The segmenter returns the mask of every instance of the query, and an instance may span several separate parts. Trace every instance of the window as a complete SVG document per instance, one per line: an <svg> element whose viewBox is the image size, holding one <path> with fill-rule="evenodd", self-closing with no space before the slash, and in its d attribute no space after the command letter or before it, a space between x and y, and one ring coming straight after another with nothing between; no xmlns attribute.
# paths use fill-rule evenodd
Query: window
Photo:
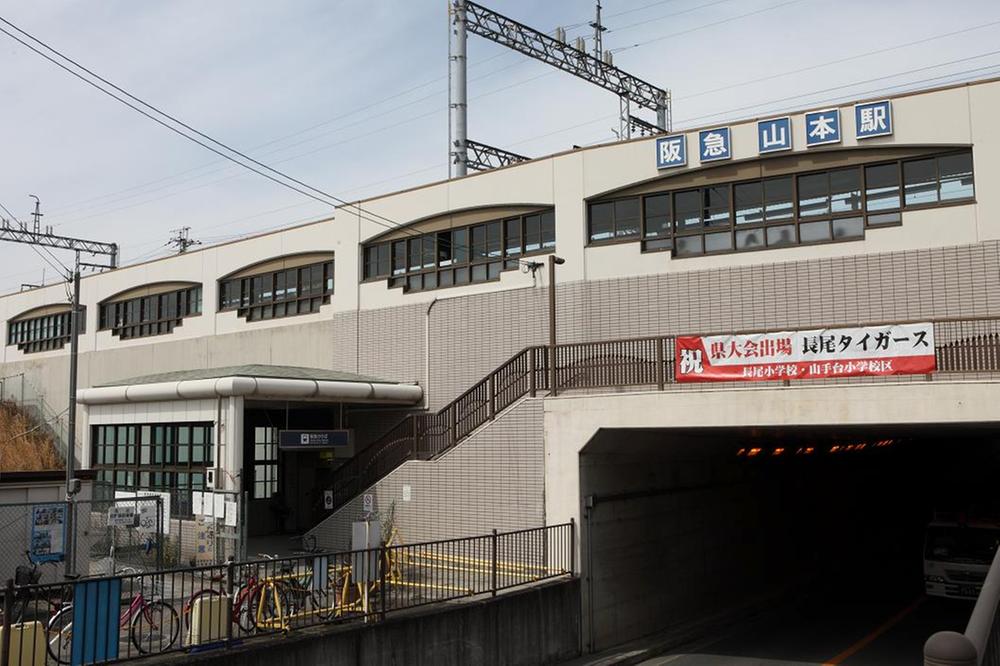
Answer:
<svg viewBox="0 0 1000 666"><path fill-rule="evenodd" d="M673 246L670 229L671 217L670 194L645 197L644 204L643 249L647 251L669 249Z"/></svg>
<svg viewBox="0 0 1000 666"><path fill-rule="evenodd" d="M903 164L905 198L903 203L907 206L936 203L938 199L937 164L934 158L910 161Z"/></svg>
<svg viewBox="0 0 1000 666"><path fill-rule="evenodd" d="M273 496L278 490L278 429L271 427L254 427L253 489L252 494L252 499L267 499Z"/></svg>
<svg viewBox="0 0 1000 666"><path fill-rule="evenodd" d="M968 150L926 157L835 169L657 193L589 204L589 231L592 244L632 237L632 214L641 210L643 251L670 250L678 257L789 246L800 244L863 239L867 228L901 223L901 212L909 207L969 202L974 196L972 153Z"/></svg>
<svg viewBox="0 0 1000 666"><path fill-rule="evenodd" d="M555 227L554 210L540 212L415 236L408 239L371 244L364 248L364 279L368 281L387 279L390 287L400 287L407 291L420 291L499 279L501 271L517 269L521 256L549 251L555 248ZM380 267L378 258L391 247L391 275Z"/></svg>
<svg viewBox="0 0 1000 666"><path fill-rule="evenodd" d="M122 425L92 425L91 433L92 467L98 471L98 478L124 490L147 490L170 493L177 503L177 514L182 517L190 516L190 494L192 490L203 490L205 486L205 470L213 464L214 427L211 422L132 424Z"/></svg>
<svg viewBox="0 0 1000 666"><path fill-rule="evenodd" d="M590 241L606 241L638 238L640 233L640 202L638 196L605 203L591 204L592 222L590 229Z"/></svg>
<svg viewBox="0 0 1000 666"><path fill-rule="evenodd" d="M200 314L202 305L202 286L194 286L160 294L101 304L99 315L99 330L110 330L114 336L125 339L171 333L188 316ZM224 301L231 297L227 292L220 297Z"/></svg>
<svg viewBox="0 0 1000 666"><path fill-rule="evenodd" d="M62 349L70 340L71 324L69 311L67 311L23 319L17 319L8 322L8 333L7 344L11 346L16 345L19 351L26 353L32 353ZM82 306L79 312L78 323L80 335L85 332L86 309Z"/></svg>
<svg viewBox="0 0 1000 666"><path fill-rule="evenodd" d="M238 316L254 321L318 312L321 306L329 303L334 289L334 261L332 260L272 272L225 280L220 283L220 311L237 310ZM386 245L373 252L364 251L365 268L388 275L391 268L398 265L399 258L392 253L399 249Z"/></svg>

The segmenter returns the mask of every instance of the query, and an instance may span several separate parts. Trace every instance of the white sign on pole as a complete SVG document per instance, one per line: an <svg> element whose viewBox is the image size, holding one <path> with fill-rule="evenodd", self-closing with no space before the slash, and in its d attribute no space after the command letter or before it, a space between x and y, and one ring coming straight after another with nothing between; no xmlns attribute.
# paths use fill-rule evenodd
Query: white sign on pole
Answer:
<svg viewBox="0 0 1000 666"><path fill-rule="evenodd" d="M139 515L138 529L142 532L154 532L157 526L158 518L156 514L157 504L154 497L161 497L162 513L159 519L161 534L169 536L170 530L171 502L169 493L165 493L143 490L137 491L115 491L115 499L134 499L139 498L137 502Z"/></svg>
<svg viewBox="0 0 1000 666"><path fill-rule="evenodd" d="M199 516L204 515L204 494L200 491L192 491L192 511L195 516Z"/></svg>
<svg viewBox="0 0 1000 666"><path fill-rule="evenodd" d="M108 526L121 527L135 527L137 522L136 506L132 503L122 504L114 505L109 509L107 522Z"/></svg>
<svg viewBox="0 0 1000 666"><path fill-rule="evenodd" d="M363 497L362 509L365 514L370 514L374 512L374 495L370 493L365 493Z"/></svg>
<svg viewBox="0 0 1000 666"><path fill-rule="evenodd" d="M238 523L238 507L236 502L232 501L225 501L225 525L229 527L236 527Z"/></svg>

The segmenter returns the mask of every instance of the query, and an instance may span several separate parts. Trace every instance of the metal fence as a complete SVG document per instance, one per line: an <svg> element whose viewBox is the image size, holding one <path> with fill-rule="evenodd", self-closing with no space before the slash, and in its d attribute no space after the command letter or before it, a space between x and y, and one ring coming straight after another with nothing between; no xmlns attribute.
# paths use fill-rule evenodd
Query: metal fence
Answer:
<svg viewBox="0 0 1000 666"><path fill-rule="evenodd" d="M51 436L59 454L65 460L68 437L67 424L65 410L58 412L47 403L42 392L37 389L31 381L26 378L25 372L12 375L0 377L0 402L8 402L18 406L38 424L41 430Z"/></svg>
<svg viewBox="0 0 1000 666"><path fill-rule="evenodd" d="M407 460L432 458L449 449L522 397L540 392L616 388L681 389L675 378L675 335L561 344L553 349L542 345L525 348L436 413L410 415L334 472L334 507L343 505ZM944 319L934 321L936 372L926 378L964 379L1000 372L1000 318ZM773 388L783 381L755 382L752 387L740 382L718 382L712 388ZM798 384L845 382L902 381L898 378L859 378L807 380ZM916 322L846 322L825 326L829 328ZM718 331L701 335L727 334L734 331ZM698 385L687 385L687 390L698 390ZM553 357L555 365L554 374L549 368ZM763 333L769 331L741 331L745 333ZM553 374L556 388L550 387Z"/></svg>
<svg viewBox="0 0 1000 666"><path fill-rule="evenodd" d="M69 583L33 584L9 579L4 590L0 664L21 663L95 664L212 646L225 647L235 642L316 625L353 621L376 622L397 611L479 595L495 594L503 589L574 574L575 525L571 523L471 537L344 552L314 553L301 556L96 578Z"/></svg>
<svg viewBox="0 0 1000 666"><path fill-rule="evenodd" d="M159 529L164 515L160 497L140 497L128 498L1 504L0 510L0 575L5 579L23 577L43 584L62 579L66 569L64 554L71 539L75 556L72 569L75 574L86 577L109 575L124 565L138 571L163 568L163 530ZM72 512L72 521L66 520Z"/></svg>

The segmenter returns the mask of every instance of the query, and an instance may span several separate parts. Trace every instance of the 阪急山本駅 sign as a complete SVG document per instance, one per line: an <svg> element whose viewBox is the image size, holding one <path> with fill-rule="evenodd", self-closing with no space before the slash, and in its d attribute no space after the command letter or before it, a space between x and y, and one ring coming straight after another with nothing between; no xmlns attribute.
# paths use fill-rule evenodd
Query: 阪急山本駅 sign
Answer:
<svg viewBox="0 0 1000 666"><path fill-rule="evenodd" d="M676 340L676 381L681 382L739 381L761 381L911 374L925 374L935 371L936 365L932 323L913 324L738 335L678 336Z"/></svg>

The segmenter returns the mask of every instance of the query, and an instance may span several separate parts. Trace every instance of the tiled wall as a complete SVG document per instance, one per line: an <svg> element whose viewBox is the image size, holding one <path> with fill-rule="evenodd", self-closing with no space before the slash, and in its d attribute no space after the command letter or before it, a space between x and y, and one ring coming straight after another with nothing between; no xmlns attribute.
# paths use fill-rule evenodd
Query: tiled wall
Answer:
<svg viewBox="0 0 1000 666"><path fill-rule="evenodd" d="M1000 242L991 241L973 245L804 261L574 283L557 287L557 328L560 343L659 334L812 327L869 321L1000 315ZM439 300L430 311L430 378L425 383L431 408L440 408L525 346L547 342L547 289L540 287ZM361 372L400 381L424 376L424 305L362 313L360 330Z"/></svg>
<svg viewBox="0 0 1000 666"><path fill-rule="evenodd" d="M495 528L501 531L541 525L543 521L544 466L543 461L543 415L541 399L525 399L500 415L469 438L435 461L408 461L380 481L369 492L374 494L374 507L381 520L392 513L399 532L398 541L408 543L488 533ZM350 523L362 518L362 497L360 496L335 512L315 529L318 545L323 548L342 550L350 547ZM404 501L404 486L409 486L409 501Z"/></svg>

